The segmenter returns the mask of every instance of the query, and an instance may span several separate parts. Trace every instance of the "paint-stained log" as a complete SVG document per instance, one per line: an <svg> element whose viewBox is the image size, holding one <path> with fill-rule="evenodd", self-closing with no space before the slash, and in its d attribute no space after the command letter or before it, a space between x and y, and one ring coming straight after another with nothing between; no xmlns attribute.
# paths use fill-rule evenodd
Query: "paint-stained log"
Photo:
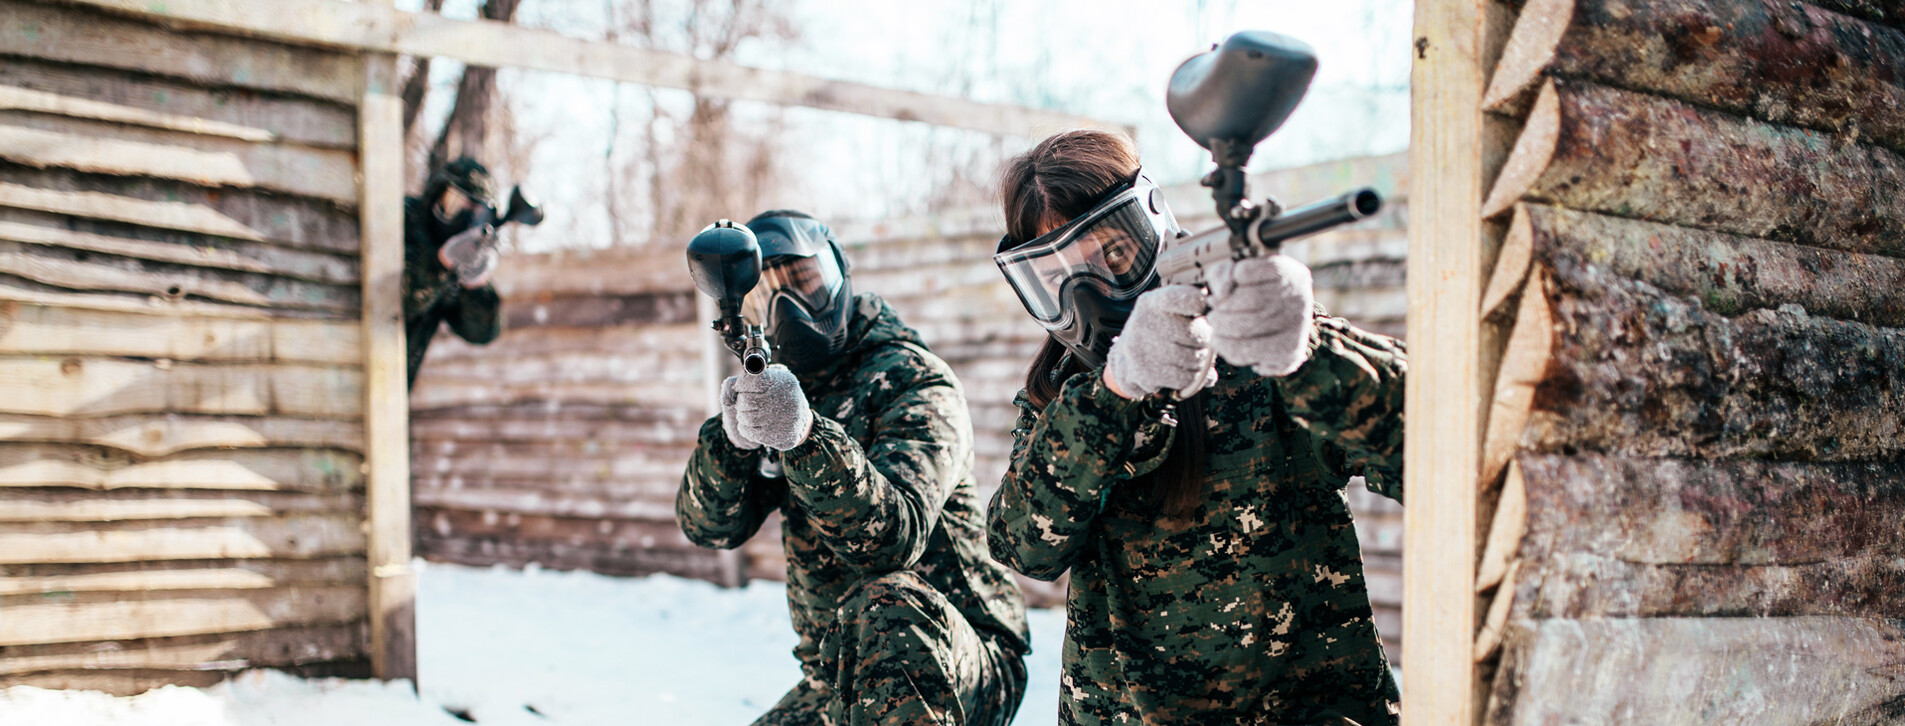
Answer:
<svg viewBox="0 0 1905 726"><path fill-rule="evenodd" d="M319 199L346 206L356 205L355 160L349 151L255 143L251 141L167 130L141 128L63 117L0 111L0 157L30 167L55 167L100 174L163 178L218 188L249 188Z"/></svg>
<svg viewBox="0 0 1905 726"><path fill-rule="evenodd" d="M265 517L289 513L347 513L361 511L364 499L357 493L321 494L217 490L208 491L120 490L103 492L85 489L55 489L0 487L0 522L64 522L154 520L202 518Z"/></svg>
<svg viewBox="0 0 1905 726"><path fill-rule="evenodd" d="M287 246L355 256L360 252L357 218L347 209L326 201L303 199L240 189L211 189L175 180L105 176L60 169L40 169L12 164L0 164L0 206L244 240L267 241Z"/></svg>
<svg viewBox="0 0 1905 726"><path fill-rule="evenodd" d="M1488 217L1508 211L1520 200L1832 249L1905 256L1905 155L1879 147L1847 142L1829 135L1701 109L1679 101L1575 81L1556 80L1543 88L1521 136L1483 206Z"/></svg>
<svg viewBox="0 0 1905 726"><path fill-rule="evenodd" d="M1544 452L1586 449L1628 456L1676 456L1698 458L1768 458L1833 461L1898 460L1905 449L1905 330L1813 317L1793 306L1728 318L1706 310L1695 300L1668 295L1648 284L1617 276L1603 266L1563 264L1554 267L1560 291L1554 310L1558 333L1548 373L1535 393L1535 411L1521 445Z"/></svg>
<svg viewBox="0 0 1905 726"><path fill-rule="evenodd" d="M68 643L9 647L0 652L0 676L68 669L155 669L224 670L293 665L361 657L364 653L364 632L359 624L305 628L289 628L233 634L219 634L97 643Z"/></svg>
<svg viewBox="0 0 1905 726"><path fill-rule="evenodd" d="M1638 564L1727 565L1794 565L1871 555L1905 556L1905 538L1899 537L1899 523L1905 520L1905 463L1812 463L1660 458L1630 459L1583 453L1573 456L1523 454L1520 459L1528 503L1528 526L1521 552L1525 558L1570 553L1596 554Z"/></svg>
<svg viewBox="0 0 1905 726"><path fill-rule="evenodd" d="M2 604L9 616L0 622L0 645L7 646L67 642L132 639L249 631L300 625L344 624L363 620L366 604L363 586L331 586L221 592L214 591L142 594L124 593L81 593L68 598L49 599L32 596L6 598Z"/></svg>
<svg viewBox="0 0 1905 726"><path fill-rule="evenodd" d="M103 355L193 361L267 362L351 365L361 363L361 331L357 323L314 320L254 320L157 316L0 301L0 354L31 355Z"/></svg>
<svg viewBox="0 0 1905 726"><path fill-rule="evenodd" d="M334 148L352 148L356 145L355 115L344 105L273 94L261 94L226 88L210 88L143 75L119 74L94 67L79 67L15 57L0 66L0 85L19 88L169 116L192 119L195 125L227 125L251 130L278 141Z"/></svg>
<svg viewBox="0 0 1905 726"><path fill-rule="evenodd" d="M58 564L45 563L0 565L0 595L23 595L47 593L182 590L257 590L296 585L357 584L369 576L363 557L349 556L302 560L193 560L116 563Z"/></svg>
<svg viewBox="0 0 1905 726"><path fill-rule="evenodd" d="M1797 564L1744 566L1688 564L1644 564L1596 554L1574 553L1550 556L1537 563L1524 559L1516 601L1516 617L1551 618L1854 616L1863 617L1894 617L1905 612L1905 559L1888 553Z"/></svg>
<svg viewBox="0 0 1905 726"><path fill-rule="evenodd" d="M356 257L290 248L279 245L200 235L156 228L0 207L0 240L110 254L152 261L284 276L313 282L346 285L359 283Z"/></svg>
<svg viewBox="0 0 1905 726"><path fill-rule="evenodd" d="M1834 724L1877 726L1905 720L1905 702L1898 699L1898 664L1905 661L1905 630L1898 621L1819 617L1604 620L1510 620L1487 723L1498 726L1531 726L1560 723L1679 723Z"/></svg>
<svg viewBox="0 0 1905 726"><path fill-rule="evenodd" d="M1629 2L1625 0L1531 0L1522 12L1484 100L1484 109L1518 114L1525 111L1545 73L1666 96L1769 121L1846 134L1905 151L1905 31L1788 0L1678 0L1674 2Z"/></svg>
<svg viewBox="0 0 1905 726"><path fill-rule="evenodd" d="M46 285L76 291L102 290L135 293L175 299L196 298L258 306L318 311L343 319L356 319L361 307L360 292L355 286L318 284L282 277L159 262L66 248L0 241L0 272Z"/></svg>
<svg viewBox="0 0 1905 726"><path fill-rule="evenodd" d="M362 75L359 59L352 55L249 40L222 35L183 32L90 12L83 17L67 8L8 0L0 0L0 45L11 54L51 61L105 66L189 80L212 86L230 86L294 93L350 105L356 103Z"/></svg>
<svg viewBox="0 0 1905 726"><path fill-rule="evenodd" d="M0 380L0 413L76 416L153 413L235 414L354 419L362 414L362 372L354 368L296 365L175 363L169 360L141 361L74 356L70 357L0 357L0 365L11 373Z"/></svg>
<svg viewBox="0 0 1905 726"><path fill-rule="evenodd" d="M261 416L207 416L172 413L81 418L11 414L0 414L0 441L47 443L66 442L104 446L144 457L158 457L191 449L289 447L361 450L365 433L361 423L352 421L303 419Z"/></svg>
<svg viewBox="0 0 1905 726"><path fill-rule="evenodd" d="M130 456L114 449L70 444L40 444L0 442L0 487L72 487L103 490L131 488L307 491L324 493L362 490L363 485L362 456L352 452L303 449L256 449L192 451L151 460Z"/></svg>
<svg viewBox="0 0 1905 726"><path fill-rule="evenodd" d="M365 547L361 513L298 514L267 518L240 517L173 521L139 521L120 523L0 523L0 563L83 563L250 558L306 558L362 554Z"/></svg>
<svg viewBox="0 0 1905 726"><path fill-rule="evenodd" d="M1809 314L1859 321L1887 327L1905 326L1905 261L1895 257L1835 251L1539 205L1526 205L1517 215L1526 217L1528 242L1534 256L1566 269L1604 268L1615 274L1642 280L1670 294L1697 298L1705 309L1731 317L1758 308L1777 308L1786 304L1802 306Z"/></svg>

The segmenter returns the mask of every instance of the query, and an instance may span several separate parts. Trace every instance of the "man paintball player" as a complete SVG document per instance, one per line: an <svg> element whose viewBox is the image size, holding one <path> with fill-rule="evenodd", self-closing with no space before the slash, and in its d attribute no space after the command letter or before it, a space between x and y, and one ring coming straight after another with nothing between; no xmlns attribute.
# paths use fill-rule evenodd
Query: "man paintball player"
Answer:
<svg viewBox="0 0 1905 726"><path fill-rule="evenodd" d="M480 252L460 261L445 254L446 243L456 236L493 234L486 221L495 215L479 215L479 210L493 210L496 185L485 166L465 156L450 163L427 180L422 196L405 198L404 310L407 346L407 383L413 386L428 347L441 322L447 322L453 332L470 343L485 344L495 340L502 331L499 295L488 281L498 261L493 247L481 245Z"/></svg>
<svg viewBox="0 0 1905 726"><path fill-rule="evenodd" d="M777 362L759 373L726 378L721 389L721 413L705 423L677 496L677 516L686 535L700 546L728 549L742 545L774 510L782 511L789 602L804 678L756 724L1008 724L1023 698L1028 635L1022 594L1009 572L986 555L980 504L972 479L973 439L963 389L948 366L876 294L852 294L845 258L830 229L802 212L770 210L745 225L759 241L762 273L742 305L746 318L763 326ZM777 451L779 470L762 462Z"/></svg>

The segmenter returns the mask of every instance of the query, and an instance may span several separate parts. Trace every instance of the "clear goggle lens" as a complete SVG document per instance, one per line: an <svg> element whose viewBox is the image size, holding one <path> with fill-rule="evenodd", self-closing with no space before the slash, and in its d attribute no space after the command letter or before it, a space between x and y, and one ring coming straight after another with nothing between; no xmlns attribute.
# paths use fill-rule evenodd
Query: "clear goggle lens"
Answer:
<svg viewBox="0 0 1905 726"><path fill-rule="evenodd" d="M1147 213L1142 188L1123 192L1078 220L1024 246L996 255L995 260L1033 317L1043 323L1055 323L1064 319L1067 307L1064 303L1067 285L1089 284L1111 299L1125 299L1144 291L1153 279L1155 255L1166 226L1172 224L1167 216Z"/></svg>
<svg viewBox="0 0 1905 726"><path fill-rule="evenodd" d="M743 300L743 316L751 323L772 328L773 322L770 318L775 301L783 296L791 298L810 314L816 314L828 308L845 279L832 253L823 252L809 256L781 256L765 260L759 281Z"/></svg>

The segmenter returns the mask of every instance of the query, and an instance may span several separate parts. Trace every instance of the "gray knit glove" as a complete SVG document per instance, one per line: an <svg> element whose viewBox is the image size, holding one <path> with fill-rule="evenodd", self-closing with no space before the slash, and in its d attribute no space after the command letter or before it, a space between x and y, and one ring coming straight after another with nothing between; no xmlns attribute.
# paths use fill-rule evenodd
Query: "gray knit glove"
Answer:
<svg viewBox="0 0 1905 726"><path fill-rule="evenodd" d="M736 408L738 394L734 387L738 377L730 376L722 382L720 394L722 426L730 443L739 449L752 450L760 448L762 444L745 436L740 433Z"/></svg>
<svg viewBox="0 0 1905 726"><path fill-rule="evenodd" d="M1313 325L1314 297L1311 272L1305 265L1287 256L1280 254L1213 265L1208 274L1210 311L1208 318L1214 333L1212 347L1232 365L1252 367L1260 374L1279 378L1295 371L1310 357L1309 342Z"/></svg>
<svg viewBox="0 0 1905 726"><path fill-rule="evenodd" d="M813 418L799 382L785 365L770 365L760 374L737 376L733 388L736 394L735 417L739 435L778 451L785 451L800 445L810 433Z"/></svg>
<svg viewBox="0 0 1905 726"><path fill-rule="evenodd" d="M1184 398L1214 383L1216 378L1214 350L1210 347L1213 327L1204 317L1206 296L1201 288L1185 285L1170 285L1146 292L1139 297L1119 336L1115 338L1108 355L1104 374L1116 391L1129 398L1141 398L1168 388Z"/></svg>

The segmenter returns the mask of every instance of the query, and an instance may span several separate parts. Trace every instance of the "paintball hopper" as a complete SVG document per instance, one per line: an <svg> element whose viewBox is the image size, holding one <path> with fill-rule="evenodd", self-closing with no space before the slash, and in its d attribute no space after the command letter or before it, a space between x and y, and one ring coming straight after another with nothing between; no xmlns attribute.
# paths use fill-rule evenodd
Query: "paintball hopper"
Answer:
<svg viewBox="0 0 1905 726"><path fill-rule="evenodd" d="M1242 31L1231 36L1214 49L1189 58L1172 74L1166 96L1166 106L1175 123L1198 144L1218 156L1220 165L1229 163L1225 156L1241 154L1240 167L1252 149L1284 123L1306 93L1317 68L1317 59L1311 47L1298 39L1266 31Z"/></svg>
<svg viewBox="0 0 1905 726"><path fill-rule="evenodd" d="M743 298L758 284L761 268L761 254L758 242L753 232L747 228L722 219L701 231L689 243L687 251L690 274L698 289L716 301L722 317L739 316Z"/></svg>
<svg viewBox="0 0 1905 726"><path fill-rule="evenodd" d="M541 223L544 218L543 210L529 201L524 195L519 185L512 188L507 209L499 222L513 222L528 226L535 226Z"/></svg>

